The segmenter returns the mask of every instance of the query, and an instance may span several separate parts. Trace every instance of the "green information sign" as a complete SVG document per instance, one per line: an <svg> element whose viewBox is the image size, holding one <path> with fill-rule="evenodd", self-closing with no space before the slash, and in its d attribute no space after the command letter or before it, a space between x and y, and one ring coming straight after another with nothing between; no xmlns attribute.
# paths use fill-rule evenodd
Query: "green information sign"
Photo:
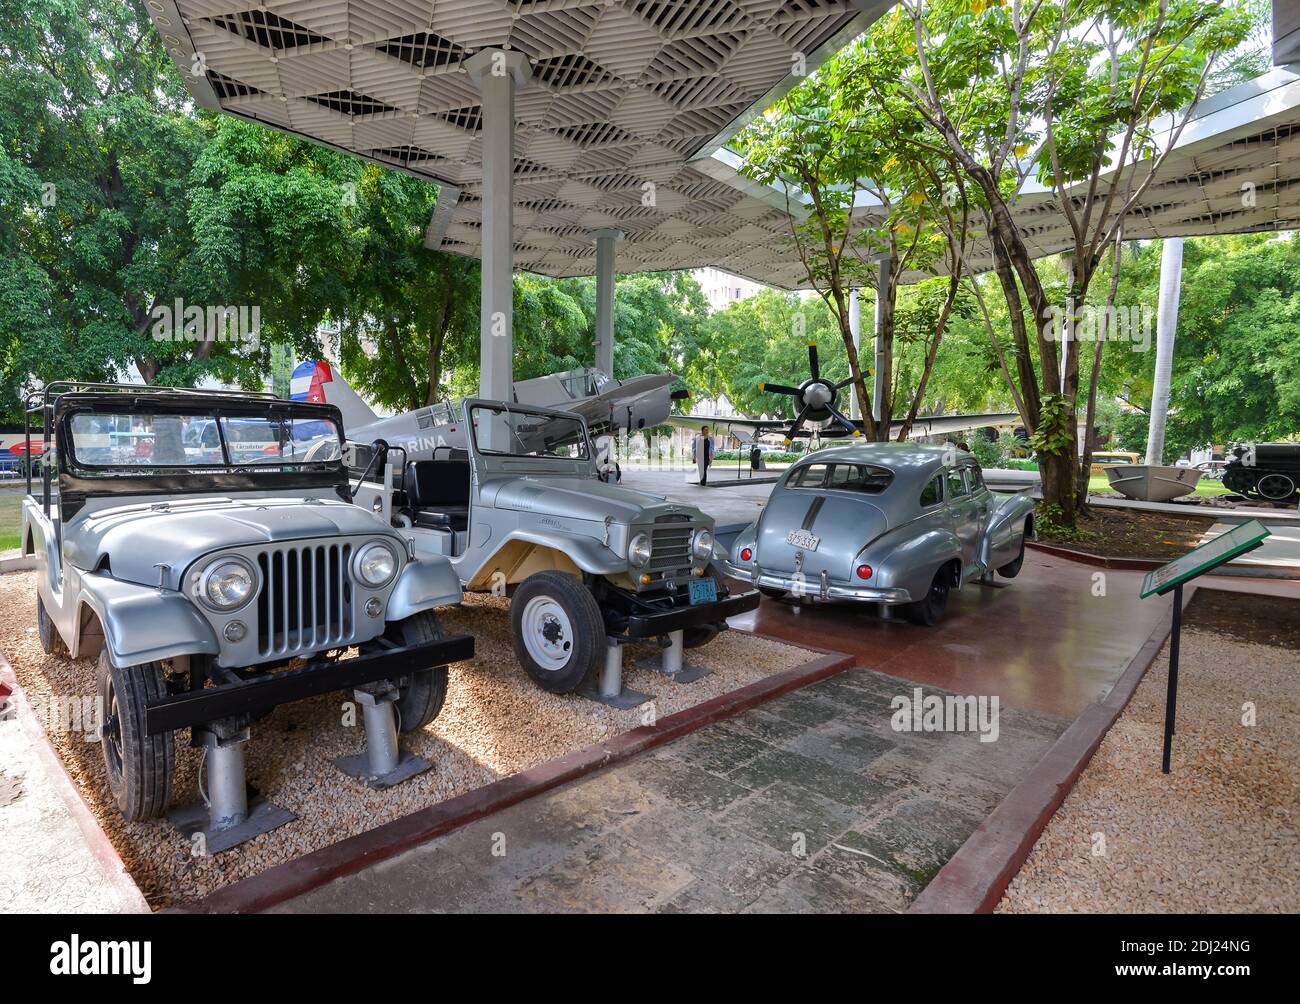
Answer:
<svg viewBox="0 0 1300 1004"><path fill-rule="evenodd" d="M1251 520L1237 526L1147 574L1143 582L1140 595L1144 598L1164 592L1252 549L1270 535L1270 531L1257 520Z"/></svg>

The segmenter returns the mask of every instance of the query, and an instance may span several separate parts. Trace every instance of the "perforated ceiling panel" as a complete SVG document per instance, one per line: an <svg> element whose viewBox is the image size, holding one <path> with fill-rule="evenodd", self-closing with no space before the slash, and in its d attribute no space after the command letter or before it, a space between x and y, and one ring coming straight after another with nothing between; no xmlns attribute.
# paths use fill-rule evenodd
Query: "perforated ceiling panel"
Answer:
<svg viewBox="0 0 1300 1004"><path fill-rule="evenodd" d="M228 0L146 0L154 21L198 101L454 186L459 196L452 212L440 214L437 236L446 250L478 256L481 218L481 117L476 88L461 64L483 47L509 47L528 56L533 77L516 97L515 226L516 266L555 276L590 274L595 266L591 230L614 226L626 232L617 257L620 272L715 265L785 286L796 280L784 242L789 227L784 212L687 163L785 82L799 63L809 66L862 29L889 4L886 0L273 0L260 4ZM763 263L780 263L780 275Z"/></svg>
<svg viewBox="0 0 1300 1004"><path fill-rule="evenodd" d="M532 63L532 78L516 97L515 230L516 266L557 277L594 272L593 230L614 226L627 234L616 259L621 272L713 266L786 289L806 284L806 276L791 243L785 196L741 178L726 154L709 154L747 118L796 81L791 71L802 56L808 69L869 25L893 0L272 0L259 4L234 0L144 0L189 88L200 103L298 134L447 185L430 227L431 242L456 253L479 256L481 216L481 115L476 88L461 64L484 46L522 51ZM1259 85L1207 101L1202 126L1191 126L1128 222L1128 238L1270 230L1300 226L1300 77L1278 68ZM1071 244L1067 222L1054 196L1030 191L1014 207L1030 229L1029 246L1036 255L1060 252ZM864 205L855 217L863 228L880 227L880 212ZM989 267L986 249L977 240L968 257L977 271Z"/></svg>

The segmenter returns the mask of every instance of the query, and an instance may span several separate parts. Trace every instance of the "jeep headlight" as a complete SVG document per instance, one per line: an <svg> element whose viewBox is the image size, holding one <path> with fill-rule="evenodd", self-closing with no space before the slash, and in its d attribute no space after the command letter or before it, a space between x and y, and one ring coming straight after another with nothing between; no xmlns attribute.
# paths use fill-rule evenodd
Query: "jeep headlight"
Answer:
<svg viewBox="0 0 1300 1004"><path fill-rule="evenodd" d="M373 542L360 548L354 562L355 573L362 583L372 588L380 588L391 580L397 570L397 559L395 553L388 545L378 542Z"/></svg>
<svg viewBox="0 0 1300 1004"><path fill-rule="evenodd" d="M651 556L651 544L649 538L646 534L637 534L632 539L629 545L627 557L629 564L635 568L643 568L649 563Z"/></svg>
<svg viewBox="0 0 1300 1004"><path fill-rule="evenodd" d="M202 574L199 584L199 597L208 606L217 611L228 612L243 606L252 596L256 581L256 575L251 565L238 558L228 558L214 562Z"/></svg>
<svg viewBox="0 0 1300 1004"><path fill-rule="evenodd" d="M692 543L692 553L696 560L702 563L708 563L713 557L713 535L708 529L701 529L695 533Z"/></svg>

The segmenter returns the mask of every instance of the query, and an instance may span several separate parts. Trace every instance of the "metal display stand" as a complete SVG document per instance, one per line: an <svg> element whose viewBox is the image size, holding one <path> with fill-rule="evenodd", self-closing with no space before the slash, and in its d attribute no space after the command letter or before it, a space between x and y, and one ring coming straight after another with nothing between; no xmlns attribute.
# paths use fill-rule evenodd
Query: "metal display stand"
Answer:
<svg viewBox="0 0 1300 1004"><path fill-rule="evenodd" d="M639 706L652 700L650 695L624 687L623 681L623 639L613 636L607 636L605 658L596 686L586 685L578 692L584 697L617 709L624 710Z"/></svg>
<svg viewBox="0 0 1300 1004"><path fill-rule="evenodd" d="M1172 741L1175 729L1184 584L1260 546L1271 533L1257 520L1250 520L1197 547L1176 559L1148 573L1144 580L1140 594L1141 598L1173 592L1173 603L1162 763L1162 773L1170 774Z"/></svg>
<svg viewBox="0 0 1300 1004"><path fill-rule="evenodd" d="M706 667L690 663L686 659L683 630L676 630L668 634L669 643L658 657L651 656L638 662L638 667L659 673L675 683L684 684L691 683L711 674L711 670Z"/></svg>
<svg viewBox="0 0 1300 1004"><path fill-rule="evenodd" d="M379 790L390 788L429 769L432 765L429 761L400 749L395 705L399 695L397 688L382 682L354 690L354 698L361 707L366 738L366 748L362 753L337 758L334 763L338 769L369 787Z"/></svg>
<svg viewBox="0 0 1300 1004"><path fill-rule="evenodd" d="M201 832L204 841L203 854L218 854L296 819L296 814L259 797L246 785L244 765L243 746L250 738L249 727L236 722L222 721L212 723L207 727L194 729L196 742L205 748L208 789L206 802L173 810L167 818L188 839Z"/></svg>

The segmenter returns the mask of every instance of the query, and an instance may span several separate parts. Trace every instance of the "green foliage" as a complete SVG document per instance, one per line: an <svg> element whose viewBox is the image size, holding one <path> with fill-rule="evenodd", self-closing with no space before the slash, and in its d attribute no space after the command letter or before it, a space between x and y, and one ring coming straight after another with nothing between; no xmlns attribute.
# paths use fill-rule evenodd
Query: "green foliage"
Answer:
<svg viewBox="0 0 1300 1004"><path fill-rule="evenodd" d="M1075 435L1075 413L1067 400L1061 394L1049 394L1043 397L1038 428L1030 437L1028 444L1032 449L1041 454L1059 454L1071 448Z"/></svg>
<svg viewBox="0 0 1300 1004"><path fill-rule="evenodd" d="M1035 507L1035 526L1038 536L1055 542L1074 543L1082 543L1094 540L1097 536L1093 532L1079 529L1071 520L1067 519L1061 505L1040 500Z"/></svg>

